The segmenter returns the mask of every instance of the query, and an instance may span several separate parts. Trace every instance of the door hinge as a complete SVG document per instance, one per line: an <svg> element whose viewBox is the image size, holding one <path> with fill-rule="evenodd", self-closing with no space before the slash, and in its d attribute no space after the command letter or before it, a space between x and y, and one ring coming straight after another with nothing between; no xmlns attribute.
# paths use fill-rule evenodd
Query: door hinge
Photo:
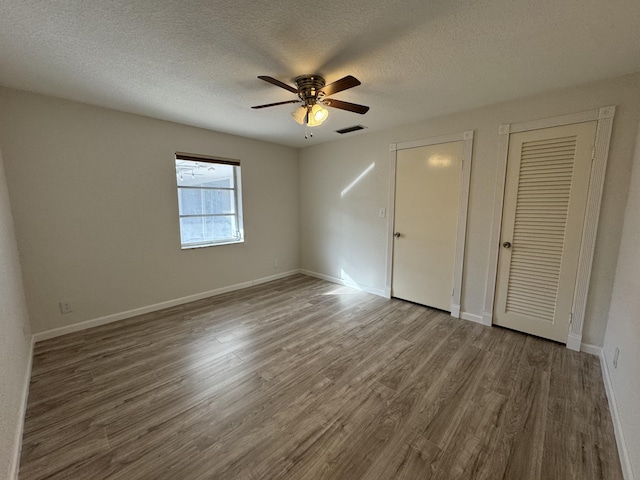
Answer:
<svg viewBox="0 0 640 480"><path fill-rule="evenodd" d="M593 161L595 157L595 145L592 149L591 156L591 160Z"/></svg>
<svg viewBox="0 0 640 480"><path fill-rule="evenodd" d="M569 315L569 324L570 328L572 326L573 316L572 311Z"/></svg>

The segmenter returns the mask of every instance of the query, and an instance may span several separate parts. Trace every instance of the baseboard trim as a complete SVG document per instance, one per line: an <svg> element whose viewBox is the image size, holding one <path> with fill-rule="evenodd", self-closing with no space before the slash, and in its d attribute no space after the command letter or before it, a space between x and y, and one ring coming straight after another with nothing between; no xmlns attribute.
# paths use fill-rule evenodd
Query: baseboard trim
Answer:
<svg viewBox="0 0 640 480"><path fill-rule="evenodd" d="M491 326L491 322L487 323L484 316L480 315L472 314L468 312L462 312L460 316L462 319L487 326Z"/></svg>
<svg viewBox="0 0 640 480"><path fill-rule="evenodd" d="M301 272L297 269L286 272L216 289L171 300L114 314L87 320L70 325L36 333L33 336L36 342L42 341L75 332L145 314L171 307L227 293L249 287L284 278Z"/></svg>
<svg viewBox="0 0 640 480"><path fill-rule="evenodd" d="M20 421L16 429L14 440L14 453L9 472L9 479L18 480L20 458L21 454L22 441L24 429L24 421L26 414L30 382L32 370L35 340L32 334L28 356L28 360L22 394L19 416Z"/></svg>
<svg viewBox="0 0 640 480"><path fill-rule="evenodd" d="M602 351L602 347L594 345L583 343L582 343L580 347L580 351L586 353L600 357Z"/></svg>
<svg viewBox="0 0 640 480"><path fill-rule="evenodd" d="M581 351L582 341L581 343L582 337L571 333L569 333L568 336L567 340L566 347L571 350L580 352Z"/></svg>
<svg viewBox="0 0 640 480"><path fill-rule="evenodd" d="M460 308L461 310L461 308L459 304L453 304L452 302L451 309L451 316L455 318L460 318L461 316Z"/></svg>
<svg viewBox="0 0 640 480"><path fill-rule="evenodd" d="M630 458L622 426L622 421L616 400L607 360L604 349L600 348L600 354L599 354L604 384L614 427L614 431L620 459L624 480L636 480L632 470Z"/></svg>
<svg viewBox="0 0 640 480"><path fill-rule="evenodd" d="M355 282L351 282L341 279L327 275L307 270L302 269L298 271L300 273L317 278L330 282L350 287L368 293L383 297L388 298L386 294L384 289L380 289L372 287L365 285L358 284Z"/></svg>

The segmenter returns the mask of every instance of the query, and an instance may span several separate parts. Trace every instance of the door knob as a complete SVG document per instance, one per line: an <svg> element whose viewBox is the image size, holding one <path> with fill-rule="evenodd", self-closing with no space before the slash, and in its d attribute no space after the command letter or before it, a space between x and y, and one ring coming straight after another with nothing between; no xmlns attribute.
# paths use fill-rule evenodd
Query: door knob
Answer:
<svg viewBox="0 0 640 480"><path fill-rule="evenodd" d="M400 232L395 232L394 235L395 238L399 238L401 236Z"/></svg>
<svg viewBox="0 0 640 480"><path fill-rule="evenodd" d="M510 242L506 241L502 244L503 247L508 249L511 248L512 244Z"/></svg>

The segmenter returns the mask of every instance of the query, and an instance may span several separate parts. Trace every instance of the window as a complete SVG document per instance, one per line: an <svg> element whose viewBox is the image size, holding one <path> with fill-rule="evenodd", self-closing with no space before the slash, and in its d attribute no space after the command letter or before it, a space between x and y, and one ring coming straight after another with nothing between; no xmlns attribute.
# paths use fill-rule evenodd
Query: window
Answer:
<svg viewBox="0 0 640 480"><path fill-rule="evenodd" d="M240 162L236 160L200 156L177 152L175 161L181 242L182 249L243 242L244 236L242 217Z"/></svg>

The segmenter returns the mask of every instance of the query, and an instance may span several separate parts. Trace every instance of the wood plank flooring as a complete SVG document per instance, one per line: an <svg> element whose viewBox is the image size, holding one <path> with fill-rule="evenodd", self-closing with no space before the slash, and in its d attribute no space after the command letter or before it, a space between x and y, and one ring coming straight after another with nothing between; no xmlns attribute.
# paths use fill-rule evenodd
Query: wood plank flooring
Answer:
<svg viewBox="0 0 640 480"><path fill-rule="evenodd" d="M557 344L496 327L490 328L452 318L445 313L402 301L385 299L301 275L37 343L23 439L20 479L219 479L372 480L395 479L577 479L622 479L609 410L597 357L570 351Z"/></svg>

